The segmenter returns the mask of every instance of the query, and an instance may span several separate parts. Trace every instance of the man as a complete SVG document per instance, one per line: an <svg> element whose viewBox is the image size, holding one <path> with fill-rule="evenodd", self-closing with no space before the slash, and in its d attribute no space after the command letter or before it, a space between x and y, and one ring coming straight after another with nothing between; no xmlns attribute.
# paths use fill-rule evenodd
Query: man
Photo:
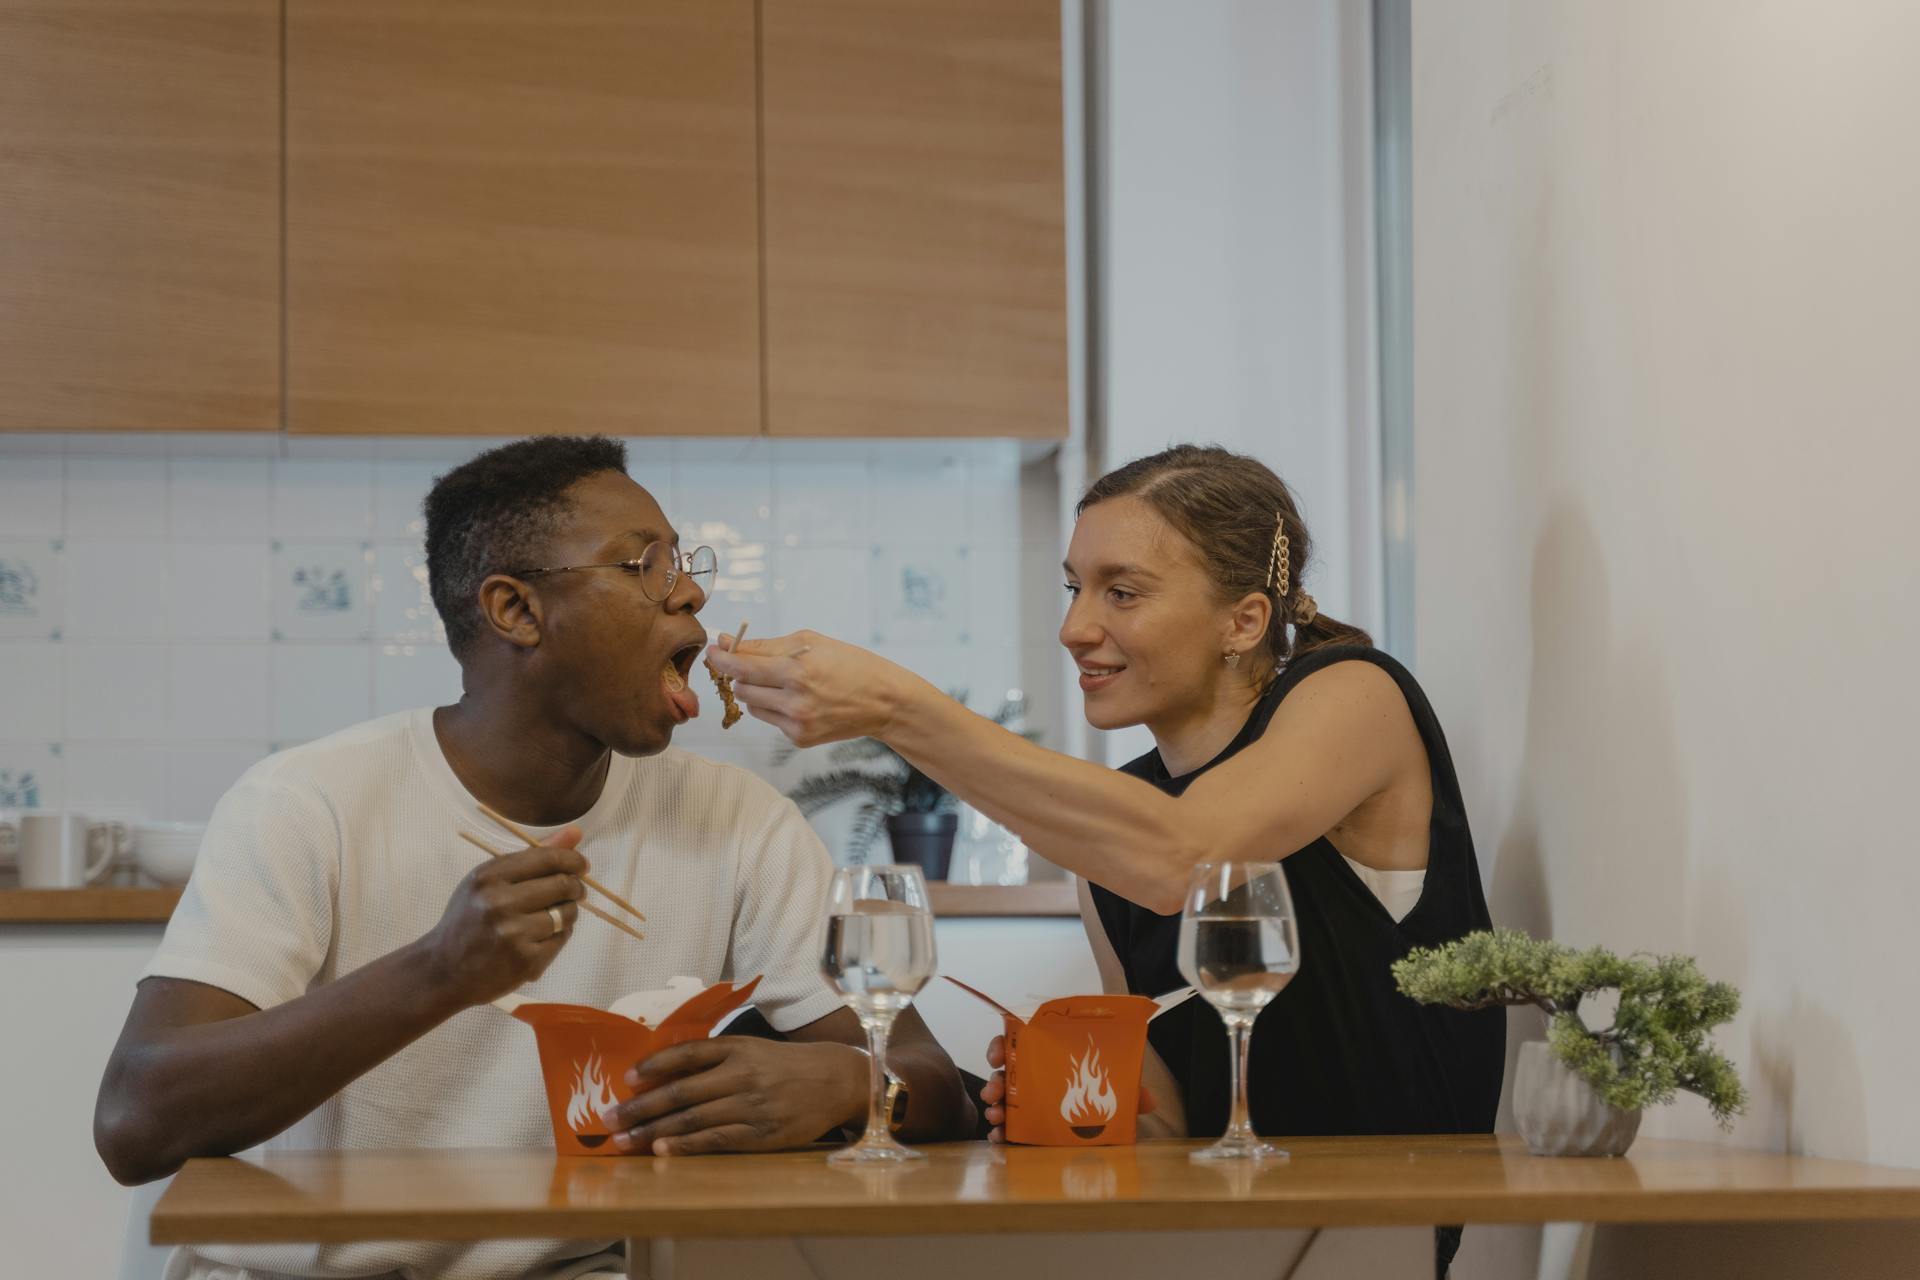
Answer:
<svg viewBox="0 0 1920 1280"><path fill-rule="evenodd" d="M604 439L542 438L498 447L443 476L426 499L429 582L465 684L459 703L382 718L273 756L248 771L217 807L190 885L142 982L100 1088L95 1141L113 1176L128 1184L168 1175L189 1158L255 1147L325 1148L546 1146L551 1133L532 1032L487 1003L506 993L599 1006L684 973L708 981L764 975L755 1002L784 1040L725 1035L630 1066L671 1080L616 1110L617 1147L658 1156L801 1145L864 1116L868 1073L861 1029L817 972L830 860L794 807L753 775L669 748L673 728L699 712L685 679L707 636L697 620L712 563L685 556L656 501L626 474L624 446ZM208 1249L174 1256L170 1276L364 1275L569 1277L623 1270L612 1243L504 1241L471 1246L432 1243ZM954 1066L911 1012L899 1022L887 1067L905 1086L904 1137L922 1139L970 1134L974 1113ZM577 910L590 860L594 876L648 915L643 943ZM459 837L462 831L500 841L480 802L527 826L541 843L490 862Z"/></svg>

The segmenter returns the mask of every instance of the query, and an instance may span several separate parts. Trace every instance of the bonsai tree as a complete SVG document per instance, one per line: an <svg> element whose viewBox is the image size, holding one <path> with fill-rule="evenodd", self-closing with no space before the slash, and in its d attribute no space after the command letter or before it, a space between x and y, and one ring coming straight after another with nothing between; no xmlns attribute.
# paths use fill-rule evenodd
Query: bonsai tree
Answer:
<svg viewBox="0 0 1920 1280"><path fill-rule="evenodd" d="M1732 1063L1709 1043L1708 1032L1736 1015L1740 993L1729 984L1706 981L1691 956L1620 957L1601 947L1579 950L1513 930L1478 931L1436 948L1416 948L1391 968L1400 991L1419 1002L1473 1011L1495 1005L1535 1005L1549 1015L1548 1043L1555 1058L1587 1080L1608 1104L1625 1111L1671 1101L1679 1089L1702 1096L1724 1130L1745 1107L1748 1098ZM1579 1013L1582 1000L1604 990L1618 991L1618 1003L1610 1027L1589 1029Z"/></svg>
<svg viewBox="0 0 1920 1280"><path fill-rule="evenodd" d="M805 815L857 797L861 802L848 839L848 856L861 863L889 817L899 813L932 813L956 811L958 802L946 789L880 740L863 738L839 744L827 750L828 770L802 779L788 794ZM1008 698L989 718L996 724L1006 727L1024 718L1029 703L1024 694ZM797 749L785 744L775 755L775 765L791 759ZM966 691L949 691L949 696L964 704L967 700ZM1021 730L1021 737L1037 742L1039 731ZM880 768L866 767L878 761Z"/></svg>

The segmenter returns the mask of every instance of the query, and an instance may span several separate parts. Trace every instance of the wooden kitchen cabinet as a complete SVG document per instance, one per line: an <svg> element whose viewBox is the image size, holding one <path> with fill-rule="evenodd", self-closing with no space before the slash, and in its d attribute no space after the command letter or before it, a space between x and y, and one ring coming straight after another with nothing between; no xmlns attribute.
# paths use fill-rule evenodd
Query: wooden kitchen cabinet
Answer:
<svg viewBox="0 0 1920 1280"><path fill-rule="evenodd" d="M290 0L287 9L288 430L307 434L755 434L761 430L754 0L468 0Z"/></svg>
<svg viewBox="0 0 1920 1280"><path fill-rule="evenodd" d="M1067 352L1060 23L1058 0L764 0L762 37L767 427L779 436L1063 436L1067 428Z"/></svg>
<svg viewBox="0 0 1920 1280"><path fill-rule="evenodd" d="M277 430L280 424L280 4L273 0L0 0L0 430Z"/></svg>

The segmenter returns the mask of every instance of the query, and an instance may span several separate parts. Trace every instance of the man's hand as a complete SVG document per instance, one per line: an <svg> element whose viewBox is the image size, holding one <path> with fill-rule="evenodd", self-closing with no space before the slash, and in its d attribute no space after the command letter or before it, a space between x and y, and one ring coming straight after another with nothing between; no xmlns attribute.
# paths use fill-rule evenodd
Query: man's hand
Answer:
<svg viewBox="0 0 1920 1280"><path fill-rule="evenodd" d="M865 1114L869 1071L866 1053L849 1045L830 1042L781 1042L743 1036L724 1036L672 1046L637 1064L626 1076L630 1087L649 1080L653 1088L603 1113L617 1149L663 1156L733 1151L765 1151L805 1144Z"/></svg>
<svg viewBox="0 0 1920 1280"><path fill-rule="evenodd" d="M569 935L577 914L576 902L584 896L583 876L589 863L575 848L582 836L578 828L570 826L551 836L547 842L476 866L455 890L439 924L419 942L431 960L434 974L468 1005L484 1004L535 979L551 964ZM557 930L550 908L558 908L562 925Z"/></svg>
<svg viewBox="0 0 1920 1280"><path fill-rule="evenodd" d="M993 1073L981 1090L980 1099L986 1104L985 1117L990 1127L989 1140L993 1143L1006 1143L1005 1129L1007 1114L1006 1108L1005 1035L997 1035L990 1041L987 1051L987 1059ZM1145 1117L1158 1110L1158 1101L1144 1082L1140 1085L1137 1115Z"/></svg>

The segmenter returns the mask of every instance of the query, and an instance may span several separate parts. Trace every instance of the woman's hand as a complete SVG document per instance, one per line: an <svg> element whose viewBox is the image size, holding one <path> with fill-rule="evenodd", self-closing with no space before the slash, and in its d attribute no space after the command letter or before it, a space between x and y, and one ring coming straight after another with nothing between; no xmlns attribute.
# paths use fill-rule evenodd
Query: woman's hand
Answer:
<svg viewBox="0 0 1920 1280"><path fill-rule="evenodd" d="M981 1090L981 1099L986 1105L985 1116L990 1126L989 1141L995 1143L1005 1143L1006 1108L1005 1035L997 1035L990 1041L987 1051L987 1062L994 1072ZM1157 1099L1143 1082L1140 1087L1137 1114L1143 1117L1151 1114L1158 1109Z"/></svg>
<svg viewBox="0 0 1920 1280"><path fill-rule="evenodd" d="M801 748L858 737L882 737L900 705L920 686L931 689L905 669L863 649L807 630L781 637L742 642L735 651L728 636L706 652L716 670L734 680L736 697L753 716L777 727Z"/></svg>

